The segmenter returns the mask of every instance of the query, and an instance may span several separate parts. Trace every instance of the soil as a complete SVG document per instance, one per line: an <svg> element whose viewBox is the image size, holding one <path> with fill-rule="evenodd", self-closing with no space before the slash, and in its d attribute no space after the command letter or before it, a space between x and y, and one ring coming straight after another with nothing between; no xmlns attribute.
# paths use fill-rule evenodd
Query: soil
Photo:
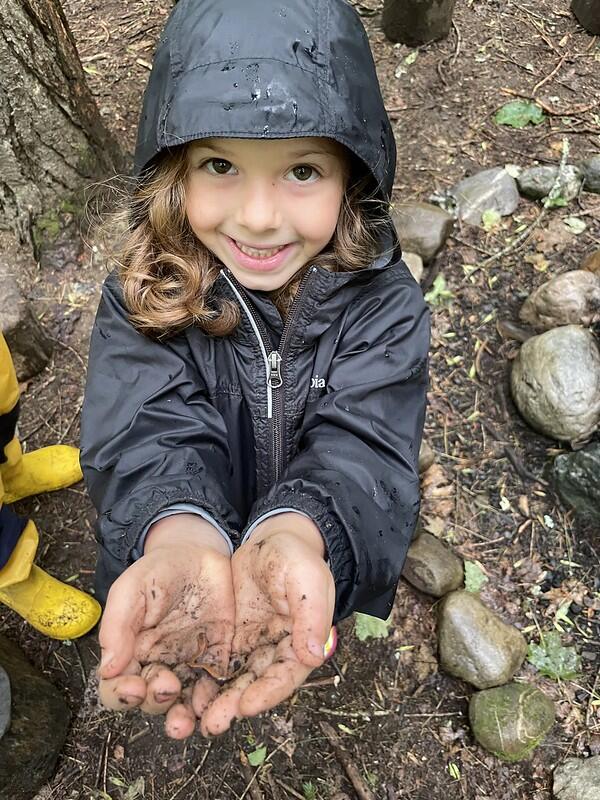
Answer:
<svg viewBox="0 0 600 800"><path fill-rule="evenodd" d="M531 238L517 250L484 267L477 266L541 213L539 205L523 200L516 214L491 231L460 225L424 278L425 290L440 272L454 296L447 306L435 306L427 437L436 452L438 496L424 501L423 524L446 539L463 557L480 562L489 578L482 598L535 642L539 630L563 629L563 640L585 655L579 679L558 683L542 677L527 662L518 675L544 689L558 704L557 724L529 761L506 765L480 748L470 734L467 711L472 688L437 670L434 600L401 583L388 639L358 642L350 620L341 625L338 653L291 700L264 717L243 721L222 738L175 743L163 737L161 719L107 712L96 704L94 676L98 650L96 633L71 644L44 639L9 611L0 610L0 625L66 695L75 719L54 777L38 798L170 799L353 798L352 771L376 798L426 800L550 800L553 767L567 757L599 754L600 572L598 529L577 520L559 504L544 476L559 446L529 430L512 405L506 376L519 344L498 334L497 320L516 318L522 300L547 277L577 266L600 245L600 196L583 193L569 207L551 210ZM365 0L358 6L370 36L386 102L395 124L399 154L394 198L426 200L470 173L501 164L557 163L567 136L573 162L588 152L600 152L600 42L579 28L563 0L468 0L457 4L454 27L447 39L415 50L388 42L380 31L381 1ZM104 267L100 255L84 247L76 221L63 212L60 239L43 250L39 267L23 275L23 285L56 344L53 359L44 372L23 386L21 436L29 449L62 441L76 444L85 375L87 341ZM138 110L157 35L170 8L168 0L66 0L63 4L101 113L129 153L133 151ZM17 510L33 517L44 535L37 562L54 574L89 590L94 568L94 513L81 485L20 503ZM492 115L502 104L518 96L539 98L548 112L542 125L521 130L497 126ZM243 755L264 744L268 756L256 774ZM562 221L575 215L588 224L577 236ZM350 758L343 759L323 721L331 725ZM556 621L556 609L566 603L571 623Z"/></svg>

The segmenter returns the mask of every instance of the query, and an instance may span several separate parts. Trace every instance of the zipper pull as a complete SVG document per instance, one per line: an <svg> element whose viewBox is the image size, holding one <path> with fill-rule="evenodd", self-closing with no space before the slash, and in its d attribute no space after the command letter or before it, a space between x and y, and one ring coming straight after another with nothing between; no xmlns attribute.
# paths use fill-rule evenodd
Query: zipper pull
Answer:
<svg viewBox="0 0 600 800"><path fill-rule="evenodd" d="M283 382L281 371L281 354L277 351L273 351L269 354L268 359L269 370L268 385L272 388L279 388L282 386Z"/></svg>

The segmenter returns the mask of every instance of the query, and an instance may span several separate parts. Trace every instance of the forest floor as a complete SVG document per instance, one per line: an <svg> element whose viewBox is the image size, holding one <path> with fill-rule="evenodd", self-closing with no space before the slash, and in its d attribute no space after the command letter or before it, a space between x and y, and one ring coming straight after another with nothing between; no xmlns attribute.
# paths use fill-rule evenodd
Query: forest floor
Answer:
<svg viewBox="0 0 600 800"><path fill-rule="evenodd" d="M72 644L46 640L9 612L0 611L0 625L65 694L75 719L54 777L38 800L133 800L144 797L150 800L337 799L357 797L344 766L323 731L323 721L334 727L359 778L375 797L387 800L550 800L553 768L567 757L600 753L600 625L599 532L575 520L558 502L544 476L559 446L530 430L515 411L508 387L509 366L520 345L498 335L498 319L517 319L519 306L533 288L559 272L578 267L586 255L600 248L600 196L582 193L568 208L553 209L523 247L485 267L477 266L540 213L540 206L522 199L517 212L492 231L459 225L423 280L426 289L440 271L453 295L449 304L434 307L430 402L425 432L452 489L452 511L446 520L432 503L425 506L425 523L467 559L480 561L488 577L482 599L534 641L560 624L564 641L585 655L579 679L558 683L542 677L527 662L518 674L554 698L559 712L554 728L529 761L506 765L480 748L471 737L467 713L472 688L440 671L436 662L435 601L401 582L388 638L361 643L355 638L352 620L342 624L338 653L289 701L264 717L239 722L231 733L209 742L198 736L182 744L165 739L160 719L111 713L97 706L94 678L98 650L96 633ZM387 42L380 29L381 0L365 0L358 7L369 32L387 106L394 121L399 153L395 200L427 200L469 174L500 164L559 163L564 136L569 140L572 161L600 149L600 41L581 31L562 0L465 0L457 4L454 29L446 40L416 50ZM105 266L75 235L65 213L65 229L28 279L28 295L57 344L49 368L23 387L21 433L28 449L62 441L77 444L89 332ZM133 150L139 106L157 36L171 5L168 0L65 0L64 7L101 114L130 154ZM93 511L82 485L20 503L17 510L33 517L44 534L38 561L54 574L89 590L94 569ZM495 111L514 96L539 97L548 112L542 124L521 130L498 126L493 119ZM267 756L256 772L243 758L264 744ZM586 230L576 235L562 220L573 214L587 223Z"/></svg>

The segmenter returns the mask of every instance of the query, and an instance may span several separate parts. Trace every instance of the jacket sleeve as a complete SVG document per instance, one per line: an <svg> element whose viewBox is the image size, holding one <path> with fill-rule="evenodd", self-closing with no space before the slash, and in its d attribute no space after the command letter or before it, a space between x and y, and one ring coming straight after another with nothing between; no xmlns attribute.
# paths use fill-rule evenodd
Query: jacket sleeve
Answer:
<svg viewBox="0 0 600 800"><path fill-rule="evenodd" d="M336 586L336 620L360 611L384 618L389 616L402 567L418 518L420 500L418 460L426 403L429 314L420 289L408 273L399 275L396 270L394 280L371 290L350 308L328 376L326 394L307 406L297 455L268 494L253 510L248 527L275 507L293 508L312 517L324 537Z"/></svg>
<svg viewBox="0 0 600 800"><path fill-rule="evenodd" d="M85 396L82 414L81 463L88 492L98 513L99 567L105 582L110 583L134 560L140 537L151 521L163 510L181 504L190 504L202 510L202 515L231 537L237 537L241 522L228 494L231 471L227 432L222 417L209 401L202 376L190 353L186 337L181 334L161 343L138 333L129 321L118 282L113 274L106 281L92 334Z"/></svg>

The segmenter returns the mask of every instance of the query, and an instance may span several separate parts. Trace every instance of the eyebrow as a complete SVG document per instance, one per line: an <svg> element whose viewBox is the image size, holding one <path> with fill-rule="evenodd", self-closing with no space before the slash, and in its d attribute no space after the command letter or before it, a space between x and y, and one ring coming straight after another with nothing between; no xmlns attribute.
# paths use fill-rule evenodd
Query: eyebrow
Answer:
<svg viewBox="0 0 600 800"><path fill-rule="evenodd" d="M305 149L307 148L290 151L289 157L294 158L303 158L309 156L334 156L334 153L326 150ZM194 144L193 149L196 150L208 150L212 152L219 153L226 155L236 155L223 146L217 146L198 142Z"/></svg>

